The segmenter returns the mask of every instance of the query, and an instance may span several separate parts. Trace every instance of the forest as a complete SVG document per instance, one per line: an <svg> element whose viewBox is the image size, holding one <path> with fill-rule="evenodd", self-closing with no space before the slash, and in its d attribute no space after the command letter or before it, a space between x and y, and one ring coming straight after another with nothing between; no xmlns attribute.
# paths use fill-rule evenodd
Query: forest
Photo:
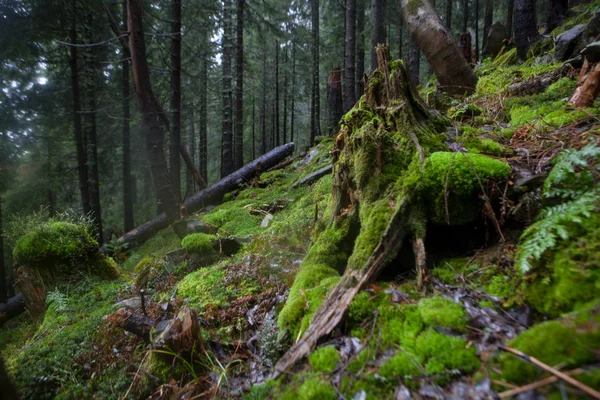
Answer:
<svg viewBox="0 0 600 400"><path fill-rule="evenodd" d="M600 104L600 0L188 0L0 0L0 399L8 399L442 399L600 399Z"/></svg>

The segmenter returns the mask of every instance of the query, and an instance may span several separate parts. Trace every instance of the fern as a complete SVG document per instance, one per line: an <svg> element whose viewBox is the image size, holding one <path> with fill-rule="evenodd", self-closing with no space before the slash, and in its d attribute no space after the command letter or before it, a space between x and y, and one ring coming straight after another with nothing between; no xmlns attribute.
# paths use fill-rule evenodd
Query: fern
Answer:
<svg viewBox="0 0 600 400"><path fill-rule="evenodd" d="M57 312L62 312L67 311L68 305L68 296L57 289L57 290L49 292L47 295L46 301L48 305L52 305Z"/></svg>
<svg viewBox="0 0 600 400"><path fill-rule="evenodd" d="M598 176L598 159L600 155L600 148L594 144L590 144L579 150L567 150L560 154L544 185L544 199L559 199L562 203L544 208L540 214L540 219L525 230L521 236L521 242L517 259L518 267L524 274L533 268L532 263L540 260L547 251L555 248L563 241L568 240L590 225L592 216L599 206L599 195L596 183Z"/></svg>

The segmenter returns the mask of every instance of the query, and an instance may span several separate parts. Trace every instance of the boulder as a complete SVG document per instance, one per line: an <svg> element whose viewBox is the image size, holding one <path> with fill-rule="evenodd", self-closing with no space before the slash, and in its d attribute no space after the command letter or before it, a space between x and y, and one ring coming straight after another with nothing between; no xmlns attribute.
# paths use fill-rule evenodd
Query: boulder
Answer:
<svg viewBox="0 0 600 400"><path fill-rule="evenodd" d="M580 24L565 32L557 36L555 40L555 60L560 61L565 61L569 59L574 53L578 47L582 47L580 43L584 32L586 28L586 24Z"/></svg>
<svg viewBox="0 0 600 400"><path fill-rule="evenodd" d="M502 23L495 22L490 28L487 38L486 46L483 50L483 55L487 57L487 56L494 57L499 53L503 46L503 41L508 37L506 29Z"/></svg>
<svg viewBox="0 0 600 400"><path fill-rule="evenodd" d="M595 40L600 34L600 9L596 9L594 16L592 18L588 23L585 29L585 38L590 41L591 40Z"/></svg>

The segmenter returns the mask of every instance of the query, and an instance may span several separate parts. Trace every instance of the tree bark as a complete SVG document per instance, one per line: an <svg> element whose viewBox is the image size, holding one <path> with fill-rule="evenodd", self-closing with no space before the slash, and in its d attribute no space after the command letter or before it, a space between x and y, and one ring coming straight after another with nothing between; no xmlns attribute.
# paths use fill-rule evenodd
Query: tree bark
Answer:
<svg viewBox="0 0 600 400"><path fill-rule="evenodd" d="M288 105L288 67L289 69L288 63L289 59L288 58L288 49L286 44L284 52L283 63L284 78L283 91L283 116L282 123L283 121L282 132L282 144L287 143L287 127Z"/></svg>
<svg viewBox="0 0 600 400"><path fill-rule="evenodd" d="M201 183L200 189L204 188L208 182L208 149L207 145L208 133L208 72L209 54L207 50L208 44L208 30L207 23L203 20L201 28L201 37L203 49L201 56L200 81L201 88L199 108L199 170L203 183Z"/></svg>
<svg viewBox="0 0 600 400"><path fill-rule="evenodd" d="M491 26L493 22L493 16L494 0L486 0L484 19L484 23L483 38L482 48L485 49L487 44L487 39Z"/></svg>
<svg viewBox="0 0 600 400"><path fill-rule="evenodd" d="M170 128L169 143L169 170L171 182L178 201L181 201L181 169L180 158L181 136L181 34L181 0L171 0L171 32L172 36L170 44L171 72L170 81L173 92L171 99L171 104L172 120Z"/></svg>
<svg viewBox="0 0 600 400"><path fill-rule="evenodd" d="M407 59L409 80L416 86L420 85L419 84L420 76L420 51L419 47L413 39L409 37L408 50L408 55Z"/></svg>
<svg viewBox="0 0 600 400"><path fill-rule="evenodd" d="M243 38L244 20L244 6L245 0L237 0L236 49L236 98L235 141L235 145L234 170L241 168L244 164L243 149L243 139L244 117L243 109L244 105L243 94L244 66L244 42Z"/></svg>
<svg viewBox="0 0 600 400"><path fill-rule="evenodd" d="M128 48L124 48L124 58L121 64L122 71L122 114L123 118L122 125L122 165L123 187L123 211L124 215L123 228L125 232L129 231L134 228L134 218L132 192L131 161L130 130L130 112L129 99L130 95L129 66L129 60L130 56ZM127 30L127 0L123 0L123 27Z"/></svg>
<svg viewBox="0 0 600 400"><path fill-rule="evenodd" d="M591 107L600 92L600 63L591 64L586 58L578 79L578 86L568 103L572 104L578 108L587 107Z"/></svg>
<svg viewBox="0 0 600 400"><path fill-rule="evenodd" d="M370 51L371 57L371 71L374 71L377 67L377 59L376 48L378 44L386 44L386 35L384 23L385 23L385 16L386 0L372 0L371 17L372 30L371 33L371 47Z"/></svg>
<svg viewBox="0 0 600 400"><path fill-rule="evenodd" d="M266 96L267 68L267 46L265 41L263 48L263 69L262 90L262 98L260 114L261 114L260 120L261 124L261 155L266 154L267 152L267 137L266 132L267 130L266 123L267 103Z"/></svg>
<svg viewBox="0 0 600 400"><path fill-rule="evenodd" d="M356 59L355 55L356 47L356 4L357 0L346 0L345 25L345 62L344 85L344 112L346 112L352 108L356 102L355 89L355 71Z"/></svg>
<svg viewBox="0 0 600 400"><path fill-rule="evenodd" d="M508 37L512 37L513 35L513 29L514 7L514 0L507 0L507 13L506 26L506 30Z"/></svg>
<svg viewBox="0 0 600 400"><path fill-rule="evenodd" d="M476 62L479 60L480 49L479 42L479 15L480 1L478 0L474 0L475 16L475 24L474 28L475 32L475 56L473 61ZM485 39L485 34L484 37Z"/></svg>
<svg viewBox="0 0 600 400"><path fill-rule="evenodd" d="M223 34L222 43L223 53L222 66L223 70L222 83L223 109L222 135L221 152L221 167L220 174L222 178L227 176L233 172L233 137L232 114L232 78L231 74L232 54L233 41L232 36L232 16L231 12L232 0L224 0L223 5Z"/></svg>
<svg viewBox="0 0 600 400"><path fill-rule="evenodd" d="M517 51L517 55L520 60L525 60L527 57L527 52L533 43L542 38L537 30L536 15L534 0L515 0L514 7L514 32Z"/></svg>
<svg viewBox="0 0 600 400"><path fill-rule="evenodd" d="M277 147L281 144L280 139L280 115L279 113L280 109L279 70L279 43L276 39L275 44L275 95L274 106L275 110L274 115L274 133L275 147Z"/></svg>
<svg viewBox="0 0 600 400"><path fill-rule="evenodd" d="M327 85L327 96L329 112L329 121L328 125L329 129L329 136L334 135L339 127L339 122L344 113L342 97L341 74L341 69L339 64L334 70L330 72Z"/></svg>
<svg viewBox="0 0 600 400"><path fill-rule="evenodd" d="M398 39L398 59L402 59L403 57L403 34L404 28L402 12L402 6L399 2L398 5L398 13L399 17L397 21Z"/></svg>
<svg viewBox="0 0 600 400"><path fill-rule="evenodd" d="M427 0L422 1L415 7L408 6L410 0L402 0L403 12L409 33L417 44L433 68L443 91L453 94L473 93L477 82L477 77L472 69L460 52L456 42L446 27L442 24L440 19Z"/></svg>
<svg viewBox="0 0 600 400"><path fill-rule="evenodd" d="M255 102L255 98L253 95L252 110L252 159L253 161L256 157L255 147L256 145L255 130L255 113L256 109Z"/></svg>
<svg viewBox="0 0 600 400"><path fill-rule="evenodd" d="M569 7L569 3L568 0L549 0L549 8L547 16L546 25L544 30L544 34L548 34L563 23L564 20Z"/></svg>
<svg viewBox="0 0 600 400"><path fill-rule="evenodd" d="M174 189L171 183L163 147L164 137L163 124L164 112L153 93L150 80L143 29L142 7L141 0L128 0L128 14L129 42L131 56L133 77L138 106L142 119L142 125L146 141L146 146L156 193L157 204L160 204L169 221L173 221L179 217L179 203Z"/></svg>
<svg viewBox="0 0 600 400"><path fill-rule="evenodd" d="M320 104L319 81L319 0L311 0L312 44L312 84L311 107L310 133L309 142L310 147L314 146L314 141L315 137L320 135Z"/></svg>
<svg viewBox="0 0 600 400"><path fill-rule="evenodd" d="M463 0L463 22L462 31L463 33L468 32L468 19L469 13L468 0Z"/></svg>
<svg viewBox="0 0 600 400"><path fill-rule="evenodd" d="M19 315L25 311L25 299L24 294L20 293L16 296L11 298L6 301L6 299L2 300L2 304L0 304L0 326L5 322Z"/></svg>
<svg viewBox="0 0 600 400"><path fill-rule="evenodd" d="M200 191L187 199L184 203L188 212L191 213L208 206L213 205L220 204L224 195L238 188L239 185L252 180L255 175L263 172L274 166L293 153L295 147L293 143L290 143L276 148L254 160L228 176ZM171 222L167 218L166 214L163 213L122 236L119 241L123 243L134 243L141 244L153 236L156 232L169 226Z"/></svg>
<svg viewBox="0 0 600 400"><path fill-rule="evenodd" d="M364 33L365 27L365 7L367 0L356 0L357 4L356 19L356 65L355 88L355 99L359 99L363 94L364 88L362 82L364 72L365 54L365 37Z"/></svg>
<svg viewBox="0 0 600 400"><path fill-rule="evenodd" d="M292 47L292 86L291 90L293 95L291 96L290 119L290 142L294 142L294 133L295 111L295 104L296 82L296 44L293 40Z"/></svg>
<svg viewBox="0 0 600 400"><path fill-rule="evenodd" d="M6 266L5 262L4 245L4 236L3 225L2 202L2 198L0 193L0 303L5 303L8 297L7 292Z"/></svg>
<svg viewBox="0 0 600 400"><path fill-rule="evenodd" d="M446 19L445 24L447 28L449 33L452 35L452 0L446 0Z"/></svg>
<svg viewBox="0 0 600 400"><path fill-rule="evenodd" d="M80 195L84 214L88 215L91 211L89 180L87 162L87 156L81 120L81 99L79 83L78 64L77 29L77 0L72 0L72 17L70 31L70 42L76 45L70 46L70 71L71 75L72 107L74 130L74 135L76 144L76 148L78 169L78 176Z"/></svg>

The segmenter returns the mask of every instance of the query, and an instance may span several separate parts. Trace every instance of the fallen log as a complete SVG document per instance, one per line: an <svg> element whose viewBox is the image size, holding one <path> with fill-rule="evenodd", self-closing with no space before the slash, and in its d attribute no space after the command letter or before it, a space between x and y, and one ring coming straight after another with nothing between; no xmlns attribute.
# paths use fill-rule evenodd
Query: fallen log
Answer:
<svg viewBox="0 0 600 400"><path fill-rule="evenodd" d="M274 166L293 153L295 147L294 143L289 143L284 145L277 147L212 185L198 192L187 199L184 203L188 213L194 212L204 207L221 203L222 199L225 194L234 190L241 184L251 180L255 175L265 171ZM168 220L165 213L161 213L160 215L149 221L128 232L118 239L120 243L135 243L139 244L145 242L157 232L169 226L171 221ZM105 246L100 249L106 251Z"/></svg>
<svg viewBox="0 0 600 400"><path fill-rule="evenodd" d="M11 298L5 303L0 305L0 325L9 320L19 315L25 311L25 299L23 294L19 292L19 294Z"/></svg>
<svg viewBox="0 0 600 400"><path fill-rule="evenodd" d="M134 334L144 340L145 342L150 343L150 333L156 324L156 322L153 318L140 314L138 314L133 310L125 308L121 308L109 316L109 319L114 325Z"/></svg>
<svg viewBox="0 0 600 400"><path fill-rule="evenodd" d="M331 164L319 169L304 177L299 180L292 185L292 188L297 188L301 186L308 185L312 184L331 172L333 168L332 164Z"/></svg>

